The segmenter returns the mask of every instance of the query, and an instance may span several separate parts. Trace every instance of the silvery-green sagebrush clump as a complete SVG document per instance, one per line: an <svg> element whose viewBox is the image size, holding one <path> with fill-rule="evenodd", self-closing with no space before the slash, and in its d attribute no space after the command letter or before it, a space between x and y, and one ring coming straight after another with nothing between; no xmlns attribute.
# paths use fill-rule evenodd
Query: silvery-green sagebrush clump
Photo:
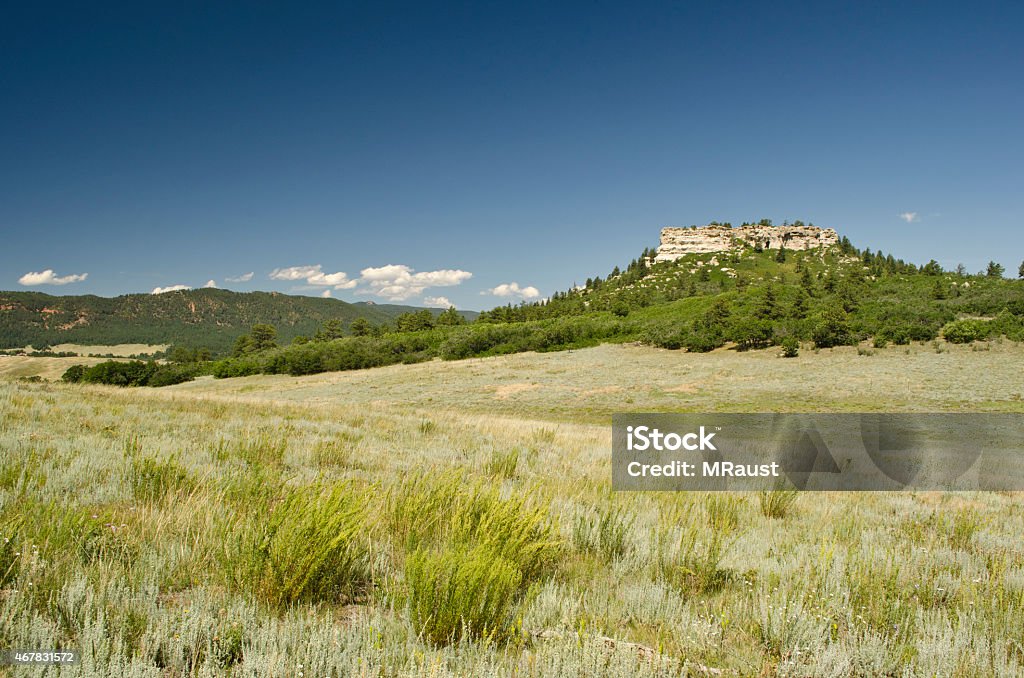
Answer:
<svg viewBox="0 0 1024 678"><path fill-rule="evenodd" d="M1024 669L1024 556L1019 545L1024 519L1019 497L1011 494L691 494L610 492L608 413L629 397L635 409L691 397L702 368L649 370L646 350L608 347L575 354L524 356L460 365L463 390L444 391L453 366L434 364L388 368L369 381L357 373L299 381L286 377L194 383L162 390L0 382L0 647L80 649L83 663L64 669L31 669L39 675L62 675L677 676L721 668L728 675L1019 675ZM718 380L713 396L721 406L758 411L757 375L793 363L747 353L735 384ZM884 348L878 356L843 363L825 353L800 358L858 372L879 364L878 380L895 379ZM990 371L968 393L974 403L1019 407L996 396L1011 389ZM919 362L939 380L954 373L932 368L951 354L924 350L907 358L910 371ZM819 382L796 373L790 380L792 402L811 398ZM838 391L828 407L851 410L866 406L865 394ZM995 353L951 350L957 360L993 361ZM567 398L576 398L580 415L556 417ZM635 387L610 393L617 380ZM931 398L949 397L940 383ZM391 397L388 408L368 404ZM594 382L603 366L607 383Z"/></svg>

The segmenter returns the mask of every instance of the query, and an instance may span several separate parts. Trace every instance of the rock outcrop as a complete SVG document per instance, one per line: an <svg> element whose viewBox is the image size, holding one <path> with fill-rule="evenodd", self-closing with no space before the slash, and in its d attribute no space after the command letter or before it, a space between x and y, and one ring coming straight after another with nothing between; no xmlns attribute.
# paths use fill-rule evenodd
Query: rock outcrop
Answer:
<svg viewBox="0 0 1024 678"><path fill-rule="evenodd" d="M838 235L834 229L824 229L813 226L773 226L749 225L736 228L726 225L715 224L702 227L666 227L661 230L660 243L654 261L671 261L688 254L736 251L748 246L769 249L777 249L784 246L787 250L805 250L832 245L838 243Z"/></svg>

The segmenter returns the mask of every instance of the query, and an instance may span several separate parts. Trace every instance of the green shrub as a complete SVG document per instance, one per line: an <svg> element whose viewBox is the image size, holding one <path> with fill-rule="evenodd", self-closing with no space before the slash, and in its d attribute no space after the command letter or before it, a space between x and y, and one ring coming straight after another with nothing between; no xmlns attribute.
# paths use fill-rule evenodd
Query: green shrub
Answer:
<svg viewBox="0 0 1024 678"><path fill-rule="evenodd" d="M730 328L729 335L732 341L736 342L738 349L743 350L767 346L771 344L773 337L773 326L770 321L748 316L742 316L733 320Z"/></svg>
<svg viewBox="0 0 1024 678"><path fill-rule="evenodd" d="M272 514L269 527L272 535L268 545L268 580L270 599L284 603L299 601L326 601L352 598L369 582L369 566L368 549L363 541L364 519L361 500L342 484L322 489L314 487L293 492Z"/></svg>
<svg viewBox="0 0 1024 678"><path fill-rule="evenodd" d="M1003 309L993 320L988 323L988 336L1004 336L1013 341L1024 341L1024 319L1019 315L1012 314L1008 309Z"/></svg>
<svg viewBox="0 0 1024 678"><path fill-rule="evenodd" d="M157 369L157 363L137 361L117 361L111 360L86 368L82 371L80 381L84 383L102 384L120 386L144 386Z"/></svg>
<svg viewBox="0 0 1024 678"><path fill-rule="evenodd" d="M799 342L795 337L786 337L782 340L781 344L783 352L782 353L783 357L790 358L797 357L799 353Z"/></svg>
<svg viewBox="0 0 1024 678"><path fill-rule="evenodd" d="M365 525L363 509L364 499L342 484L330 486L312 486L292 491L266 515L254 510L244 521L229 527L229 538L224 559L230 580L238 587L259 592L273 605L283 606L298 602L334 602L354 599L365 590L370 580L369 551L364 539Z"/></svg>
<svg viewBox="0 0 1024 678"><path fill-rule="evenodd" d="M200 368L199 362L190 364L168 365L162 365L157 368L149 378L146 385L152 387L162 387L192 381L199 372Z"/></svg>
<svg viewBox="0 0 1024 678"><path fill-rule="evenodd" d="M711 351L724 345L725 340L720 330L716 328L709 328L697 325L684 341L684 345L689 352L702 353Z"/></svg>
<svg viewBox="0 0 1024 678"><path fill-rule="evenodd" d="M883 341L891 341L896 345L908 345L911 341L909 329L907 327L894 325L887 325L878 333Z"/></svg>
<svg viewBox="0 0 1024 678"><path fill-rule="evenodd" d="M261 373L260 364L258 358L254 356L247 356L243 357L226 359L215 362L212 371L214 378L225 378L250 376Z"/></svg>
<svg viewBox="0 0 1024 678"><path fill-rule="evenodd" d="M456 473L429 473L409 478L393 486L388 492L385 503L385 521L388 532L409 551L414 551L425 543L432 543L445 535L453 515L464 510L469 500L463 477Z"/></svg>
<svg viewBox="0 0 1024 678"><path fill-rule="evenodd" d="M640 340L646 344L662 348L673 350L681 349L685 345L689 332L685 328L678 324L660 324L648 328L641 333Z"/></svg>
<svg viewBox="0 0 1024 678"><path fill-rule="evenodd" d="M822 312L812 331L812 337L816 347L826 348L851 344L853 339L846 312L839 306L831 306Z"/></svg>
<svg viewBox="0 0 1024 678"><path fill-rule="evenodd" d="M530 585L552 569L562 549L545 509L531 506L528 495L503 500L495 489L469 483L457 472L425 475L399 483L388 494L384 516L386 528L406 550L405 582L411 617L418 631L434 643L445 643L465 637L501 638L507 633L511 610ZM500 464L506 471L511 467L509 454Z"/></svg>
<svg viewBox="0 0 1024 678"><path fill-rule="evenodd" d="M419 549L407 558L405 572L410 617L418 634L436 645L457 642L464 638L498 640L507 637L512 628L514 609L519 599L523 578L522 573L515 563L484 545L468 549L459 547L438 551Z"/></svg>
<svg viewBox="0 0 1024 678"><path fill-rule="evenodd" d="M528 506L528 497L514 497L507 499L500 499L494 490L478 490L470 499L464 511L455 517L450 536L451 540L457 543L477 544L485 546L497 554L513 562L519 567L525 582L535 581L544 573L552 569L560 553L561 544L544 508Z"/></svg>
<svg viewBox="0 0 1024 678"><path fill-rule="evenodd" d="M82 381L86 367L85 365L77 364L67 369L63 374L61 378L65 383L78 383Z"/></svg>
<svg viewBox="0 0 1024 678"><path fill-rule="evenodd" d="M532 581L553 567L561 551L561 543L544 507L532 507L529 495L502 499L495 489L467 483L466 478L455 472L440 474L430 474L402 482L391 489L386 500L385 519L388 530L410 552L433 545L448 543L486 545L496 553L516 563L526 581Z"/></svg>
<svg viewBox="0 0 1024 678"><path fill-rule="evenodd" d="M948 323L942 328L942 334L946 341L956 344L965 344L988 337L988 323L980 320L968 320L959 320Z"/></svg>

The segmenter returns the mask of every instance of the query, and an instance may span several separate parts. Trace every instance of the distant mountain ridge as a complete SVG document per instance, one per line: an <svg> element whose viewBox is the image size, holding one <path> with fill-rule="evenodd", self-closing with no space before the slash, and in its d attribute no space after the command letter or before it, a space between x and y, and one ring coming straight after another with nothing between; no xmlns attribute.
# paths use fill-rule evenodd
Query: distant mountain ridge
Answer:
<svg viewBox="0 0 1024 678"><path fill-rule="evenodd" d="M153 294L128 294L110 298L92 295L60 296L28 291L0 291L0 349L73 343L91 345L135 343L170 344L209 348L218 352L227 351L237 337L248 332L252 324L269 323L278 329L279 341L286 343L298 335L311 336L326 320L340 320L346 327L355 319L362 318L373 324L391 323L398 315L423 308L395 304L351 303L336 299L290 295L277 292L239 292L206 288ZM468 311L462 314L472 321L478 314Z"/></svg>

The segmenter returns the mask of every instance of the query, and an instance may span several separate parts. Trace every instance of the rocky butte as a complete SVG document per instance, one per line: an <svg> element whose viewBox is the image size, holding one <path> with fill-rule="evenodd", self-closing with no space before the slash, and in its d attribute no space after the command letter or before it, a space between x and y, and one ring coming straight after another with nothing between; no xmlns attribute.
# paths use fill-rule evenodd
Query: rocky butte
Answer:
<svg viewBox="0 0 1024 678"><path fill-rule="evenodd" d="M746 225L735 228L729 225L710 224L702 227L666 227L661 230L660 242L654 262L672 261L688 254L735 251L748 247L760 247L764 249L777 249L784 246L787 250L805 250L837 244L838 236L836 230L804 225L795 226L787 225L782 226Z"/></svg>

